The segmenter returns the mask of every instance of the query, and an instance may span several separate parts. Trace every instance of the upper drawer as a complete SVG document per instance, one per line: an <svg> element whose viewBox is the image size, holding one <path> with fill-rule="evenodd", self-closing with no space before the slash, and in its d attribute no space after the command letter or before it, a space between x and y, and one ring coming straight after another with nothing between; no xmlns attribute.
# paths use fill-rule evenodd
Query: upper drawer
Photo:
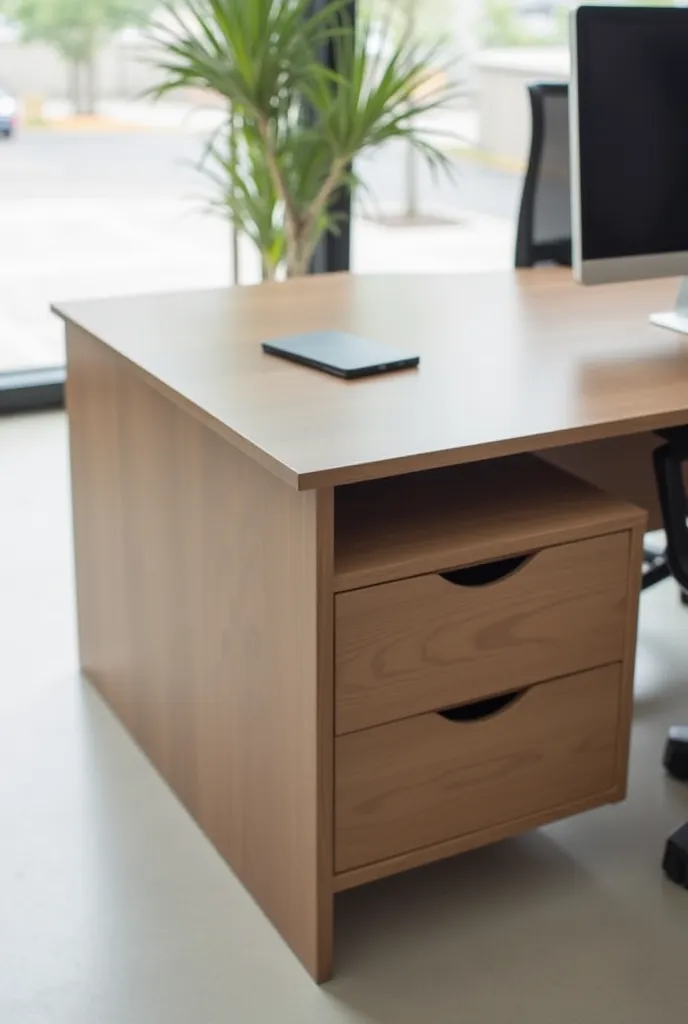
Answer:
<svg viewBox="0 0 688 1024"><path fill-rule="evenodd" d="M629 569L630 533L624 532L544 549L519 564L508 562L446 574L426 575L337 595L335 603L336 628L335 637L336 732L346 733L606 664L622 658Z"/></svg>

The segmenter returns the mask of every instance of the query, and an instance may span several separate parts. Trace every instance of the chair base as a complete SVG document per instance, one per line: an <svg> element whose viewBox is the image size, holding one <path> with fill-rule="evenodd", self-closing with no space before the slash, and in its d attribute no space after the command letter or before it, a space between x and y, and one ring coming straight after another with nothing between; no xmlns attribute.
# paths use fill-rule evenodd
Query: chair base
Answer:
<svg viewBox="0 0 688 1024"><path fill-rule="evenodd" d="M675 726L670 729L664 753L663 764L666 771L673 778L680 781L688 781L688 726Z"/></svg>
<svg viewBox="0 0 688 1024"><path fill-rule="evenodd" d="M663 869L669 880L682 887L688 889L688 822L671 836L667 842L663 862ZM668 775L680 781L688 781L688 726L674 726L670 731L665 750L663 763Z"/></svg>
<svg viewBox="0 0 688 1024"><path fill-rule="evenodd" d="M668 578L672 575L668 563L666 551L658 552L646 547L643 552L643 573L641 589L646 590ZM679 592L681 603L688 606L688 591L681 588Z"/></svg>
<svg viewBox="0 0 688 1024"><path fill-rule="evenodd" d="M663 862L663 869L669 880L682 887L688 889L688 822L683 827L677 830L669 839L666 846Z"/></svg>
<svg viewBox="0 0 688 1024"><path fill-rule="evenodd" d="M646 547L643 552L643 563L642 590L648 589L663 581L671 576L671 572L668 565L666 551L654 551Z"/></svg>

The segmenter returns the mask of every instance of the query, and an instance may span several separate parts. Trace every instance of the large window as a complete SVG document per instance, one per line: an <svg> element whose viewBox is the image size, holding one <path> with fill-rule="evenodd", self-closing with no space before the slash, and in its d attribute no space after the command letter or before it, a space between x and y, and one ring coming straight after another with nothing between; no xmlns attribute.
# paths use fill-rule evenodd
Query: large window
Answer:
<svg viewBox="0 0 688 1024"><path fill-rule="evenodd" d="M234 280L232 231L226 220L206 213L208 183L194 168L210 130L225 116L224 109L195 94L175 94L175 101L155 103L140 97L155 79L146 61L145 20L154 13L158 0L85 0L9 0L13 20L0 20L0 373L63 364L62 325L49 313L50 302L115 294L226 285ZM452 180L434 180L424 164L397 143L361 160L357 169L368 186L355 204L350 263L353 271L463 271L509 267L513 261L515 218L530 131L525 84L534 78L565 79L568 73L565 43L567 6L558 0L359 0L359 5L380 12L382 26L391 12L397 28L429 39L444 33L452 77L463 86L453 108L428 120L427 129L440 128L455 171ZM257 258L241 243L241 281L254 281L260 276ZM316 263L318 270L342 263L326 251ZM87 31L75 49L73 33L81 18Z"/></svg>
<svg viewBox="0 0 688 1024"><path fill-rule="evenodd" d="M109 30L110 6L107 0L94 2L91 16L101 18L100 44L87 60L69 60L61 16L68 17L75 0L25 0L17 5L16 19L0 27L0 373L63 364L63 328L49 310L50 302L115 294L224 285L232 279L230 229L225 221L206 215L203 177L194 170L208 132L223 114L192 94L167 104L140 99L153 74L145 63L145 44L138 29Z"/></svg>
<svg viewBox="0 0 688 1024"><path fill-rule="evenodd" d="M450 110L428 119L427 129L440 128L445 134L442 144L454 167L452 179L434 180L427 168L402 145L397 143L361 162L358 168L368 187L356 204L351 268L359 272L392 271L458 272L506 268L513 265L516 217L530 137L530 121L526 85L534 79L560 81L568 78L567 31L568 5L557 0L373 0L372 10L384 10L386 1L396 13L399 30L434 39L443 34L452 77L461 85L461 94Z"/></svg>

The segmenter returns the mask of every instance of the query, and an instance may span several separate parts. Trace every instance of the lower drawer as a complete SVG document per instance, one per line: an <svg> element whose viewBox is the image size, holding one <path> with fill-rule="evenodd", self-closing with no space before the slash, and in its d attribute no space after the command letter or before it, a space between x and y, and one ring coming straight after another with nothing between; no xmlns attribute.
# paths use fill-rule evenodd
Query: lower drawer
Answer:
<svg viewBox="0 0 688 1024"><path fill-rule="evenodd" d="M601 804L610 798L610 791L623 785L616 754L620 731L628 726L620 721L621 665L614 665L537 685L519 694L436 713L429 713L338 737L335 755L335 871L340 872L550 810L552 819L567 815L570 806L599 794Z"/></svg>

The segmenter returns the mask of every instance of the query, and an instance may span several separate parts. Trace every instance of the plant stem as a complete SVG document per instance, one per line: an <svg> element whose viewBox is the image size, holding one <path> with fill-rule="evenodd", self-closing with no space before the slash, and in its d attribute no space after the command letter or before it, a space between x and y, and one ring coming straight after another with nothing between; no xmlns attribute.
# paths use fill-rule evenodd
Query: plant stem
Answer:
<svg viewBox="0 0 688 1024"><path fill-rule="evenodd" d="M237 286L240 282L240 255L239 232L236 221L232 221L231 234L232 264L232 271L233 283ZM237 139L238 121L237 116L231 103L229 103L229 109L228 126L229 124L228 143L230 161L232 164L236 163L237 155Z"/></svg>
<svg viewBox="0 0 688 1024"><path fill-rule="evenodd" d="M334 161L326 178L314 199L310 204L306 215L302 222L298 224L293 246L288 245L287 260L287 273L289 277L306 275L319 238L316 229L318 222L333 196L341 184L341 176L350 161L348 156L338 158Z"/></svg>
<svg viewBox="0 0 688 1024"><path fill-rule="evenodd" d="M333 163L327 176L315 198L311 204L305 221L303 233L305 238L310 237L322 213L327 206L334 193L341 184L341 177L350 160L348 155L338 157Z"/></svg>
<svg viewBox="0 0 688 1024"><path fill-rule="evenodd" d="M307 274L314 246L302 244L296 247L295 253L287 258L286 269L287 277L290 278L303 276Z"/></svg>
<svg viewBox="0 0 688 1024"><path fill-rule="evenodd" d="M276 278L276 274L277 268L263 257L261 257L262 281L274 281Z"/></svg>
<svg viewBox="0 0 688 1024"><path fill-rule="evenodd" d="M278 195L285 207L285 229L287 253L287 262L290 263L290 256L294 258L299 230L299 218L292 199L283 177L271 137L269 121L262 119L258 126L265 149L267 167Z"/></svg>

